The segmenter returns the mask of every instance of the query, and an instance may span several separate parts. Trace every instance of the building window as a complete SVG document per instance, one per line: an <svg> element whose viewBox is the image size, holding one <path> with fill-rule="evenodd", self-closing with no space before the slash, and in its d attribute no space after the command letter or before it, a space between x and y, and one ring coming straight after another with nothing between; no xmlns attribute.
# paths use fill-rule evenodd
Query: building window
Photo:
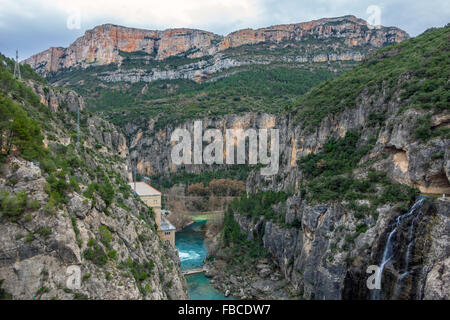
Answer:
<svg viewBox="0 0 450 320"><path fill-rule="evenodd" d="M165 235L170 235L171 234L170 230L169 232L165 232Z"/></svg>

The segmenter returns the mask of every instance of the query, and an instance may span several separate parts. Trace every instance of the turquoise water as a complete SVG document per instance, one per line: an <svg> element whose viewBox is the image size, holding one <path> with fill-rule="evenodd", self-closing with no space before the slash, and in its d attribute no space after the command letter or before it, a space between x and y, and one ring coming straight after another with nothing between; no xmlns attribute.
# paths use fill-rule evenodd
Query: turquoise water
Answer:
<svg viewBox="0 0 450 320"><path fill-rule="evenodd" d="M204 241L204 227L206 220L202 221L198 221L181 231L176 233L176 248L178 249L181 262L181 270L183 270L201 267L207 255L207 251ZM188 293L191 300L221 300L234 299L231 297L226 297L212 286L209 279L202 273L186 276L188 288Z"/></svg>
<svg viewBox="0 0 450 320"><path fill-rule="evenodd" d="M181 270L183 270L202 267L203 262L207 255L207 251L204 242L204 226L207 220L203 221L196 222L181 231L176 233L175 243L177 248L179 252L179 256L181 261Z"/></svg>
<svg viewBox="0 0 450 320"><path fill-rule="evenodd" d="M195 274L186 276L187 283L189 296L191 300L227 300L234 299L231 297L226 297L212 286L209 279L202 273L198 273L200 274Z"/></svg>

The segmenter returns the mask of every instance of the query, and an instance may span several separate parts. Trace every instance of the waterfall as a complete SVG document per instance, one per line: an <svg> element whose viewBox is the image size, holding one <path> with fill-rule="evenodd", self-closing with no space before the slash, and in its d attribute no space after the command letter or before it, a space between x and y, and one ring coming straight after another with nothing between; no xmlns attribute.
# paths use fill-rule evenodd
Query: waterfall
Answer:
<svg viewBox="0 0 450 320"><path fill-rule="evenodd" d="M396 285L393 296L394 300L398 296L401 282L409 273L408 269L411 250L414 243L414 227L415 223L419 217L419 214L422 208L423 203L426 197L424 196L419 196L417 200L408 212L396 218L392 231L389 233L383 253L379 271L380 283L382 283L382 277L385 266L394 259L398 243L394 240L399 227L403 226L404 222L410 221L409 217L413 217L409 226L407 239L408 243L406 252L404 256L404 272L397 278ZM377 290L373 290L371 296L372 300L377 300L381 299L381 289Z"/></svg>

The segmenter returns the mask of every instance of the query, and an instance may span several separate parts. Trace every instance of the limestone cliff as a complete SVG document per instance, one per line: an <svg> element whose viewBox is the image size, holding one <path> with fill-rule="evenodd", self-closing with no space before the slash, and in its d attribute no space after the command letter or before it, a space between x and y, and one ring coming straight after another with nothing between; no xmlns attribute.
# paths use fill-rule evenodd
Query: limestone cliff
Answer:
<svg viewBox="0 0 450 320"><path fill-rule="evenodd" d="M128 138L129 136L130 156L133 162L137 163L137 169L138 173L148 176L157 175L163 175L177 170L182 167L188 172L198 173L207 170L213 170L219 168L224 168L228 165L187 165L177 166L172 162L171 153L171 149L174 144L171 140L171 135L174 130L178 128L185 129L192 134L194 129L194 122L192 121L182 123L176 126L169 125L160 130L153 129L154 119L148 121L143 121L140 123L130 123L123 129ZM243 115L229 115L219 118L207 118L201 119L203 132L209 128L216 128L220 130L224 137L226 129L247 129L251 128L268 129L275 126L275 115L265 114L248 113Z"/></svg>
<svg viewBox="0 0 450 320"><path fill-rule="evenodd" d="M78 66L84 68L95 65L121 64L124 58L121 53L140 53L146 55L149 59L162 60L172 56L181 55L191 58L199 58L213 55L228 49L251 44L293 42L301 43L311 40L334 39L343 41L346 48L358 48L366 46L378 48L391 43L396 43L408 38L407 34L399 29L391 27L369 28L366 21L350 16L336 18L322 19L303 23L274 26L255 30L247 29L236 31L224 37L206 31L191 29L168 29L163 31L135 29L109 24L98 26L88 31L67 48L50 48L23 61L42 75Z"/></svg>

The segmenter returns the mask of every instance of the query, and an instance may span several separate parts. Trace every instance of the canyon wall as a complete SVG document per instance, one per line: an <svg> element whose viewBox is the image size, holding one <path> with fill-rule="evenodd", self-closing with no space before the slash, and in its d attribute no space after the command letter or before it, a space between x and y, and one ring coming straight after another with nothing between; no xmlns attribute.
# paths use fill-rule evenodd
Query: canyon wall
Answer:
<svg viewBox="0 0 450 320"><path fill-rule="evenodd" d="M37 83L28 83L44 105L29 114L43 122L44 148L58 153L57 164L64 163L70 173L58 168L47 158L38 163L25 160L12 154L0 168L0 193L2 208L0 219L0 286L2 298L63 300L80 299L136 299L187 299L186 282L179 268L180 262L176 249L162 242L156 231L153 213L135 196L127 185L129 168L128 153L125 136L112 124L93 115L81 114L82 144L75 151L76 137L72 134L76 128L76 109L84 109L84 100L71 90L54 88ZM12 218L6 213L7 203L13 211L19 204L17 199L25 199L26 206ZM55 183L55 174L60 179L58 183L64 195L61 200L56 197L51 185ZM96 188L109 183L111 198L105 198L105 193ZM78 286L70 280L71 274L73 280L78 276ZM52 112L43 112L47 106Z"/></svg>

